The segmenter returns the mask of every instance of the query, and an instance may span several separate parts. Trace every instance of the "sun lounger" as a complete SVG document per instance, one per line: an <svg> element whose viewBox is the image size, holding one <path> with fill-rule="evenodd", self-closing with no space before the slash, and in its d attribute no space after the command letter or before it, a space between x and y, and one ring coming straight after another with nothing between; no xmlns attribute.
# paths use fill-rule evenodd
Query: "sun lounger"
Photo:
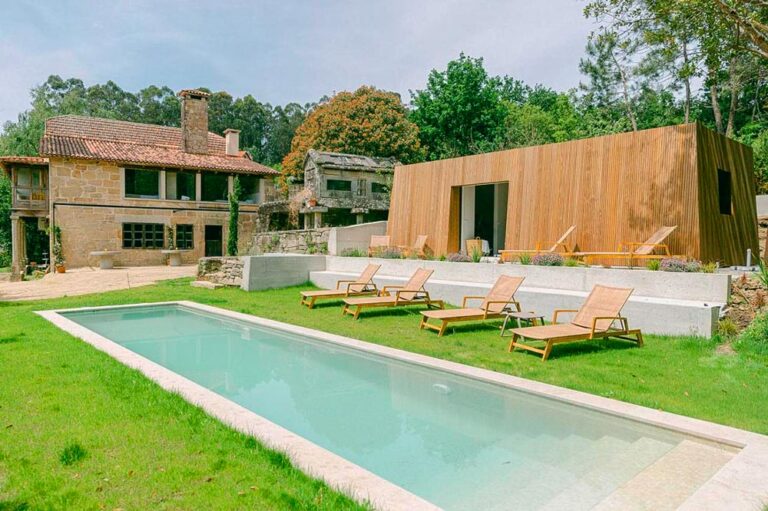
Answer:
<svg viewBox="0 0 768 511"><path fill-rule="evenodd" d="M503 317L503 312L513 307L519 312L521 307L518 302L514 301L514 295L525 278L501 275L486 296L464 296L462 308L431 311L423 311L420 329L426 328L437 331L439 336L443 336L448 324L454 322L479 321L498 319ZM472 299L479 299L483 301L477 308L467 308L467 302ZM429 320L440 321L439 325L431 324Z"/></svg>
<svg viewBox="0 0 768 511"><path fill-rule="evenodd" d="M368 257L374 256L383 251L389 248L391 244L391 240L390 236L382 235L372 235L370 241L368 252Z"/></svg>
<svg viewBox="0 0 768 511"><path fill-rule="evenodd" d="M572 224L550 248L546 249L541 249L542 243L537 243L536 248L531 250L522 250L518 249L510 250L500 250L499 253L501 256L502 261L511 262L516 257L526 254L534 255L542 253L553 253L559 251L567 254L572 252L572 248L565 243L577 227Z"/></svg>
<svg viewBox="0 0 768 511"><path fill-rule="evenodd" d="M422 258L426 257L428 235L418 235L413 245L409 247L400 247L402 252L405 257L411 257L415 255L417 257Z"/></svg>
<svg viewBox="0 0 768 511"><path fill-rule="evenodd" d="M370 263L356 280L339 280L335 289L307 291L301 291L301 305L306 305L309 309L313 308L316 301L322 299L339 299L351 296L370 294L376 294L378 291L376 284L372 280L374 276L380 268L380 265Z"/></svg>
<svg viewBox="0 0 768 511"><path fill-rule="evenodd" d="M354 319L358 319L361 311L367 308L376 308L393 307L425 304L428 308L435 307L444 308L443 300L432 300L424 287L426 282L434 271L421 268L416 271L404 286L384 286L381 291L380 296L372 297L348 298L344 300L343 314L353 315ZM394 290L395 294L390 293Z"/></svg>
<svg viewBox="0 0 768 511"><path fill-rule="evenodd" d="M541 354L543 362L547 360L554 344L598 339L611 337L633 341L642 346L643 342L640 330L630 330L627 319L620 315L622 309L632 292L632 288L616 288L596 285L579 310L555 310L551 325L512 329L513 336L508 348L510 352L519 348ZM577 313L570 323L557 324L558 316L564 313ZM522 343L522 339L545 342L545 346L541 348Z"/></svg>
<svg viewBox="0 0 768 511"><path fill-rule="evenodd" d="M569 254L570 257L583 260L586 264L590 264L592 259L620 259L628 261L628 267L633 267L636 260L651 259L659 259L677 257L684 257L682 256L673 256L670 252L665 240L676 230L677 226L663 226L655 232L644 242L622 242L619 246L619 250L614 252L577 252ZM657 249L663 251L662 255L653 253Z"/></svg>

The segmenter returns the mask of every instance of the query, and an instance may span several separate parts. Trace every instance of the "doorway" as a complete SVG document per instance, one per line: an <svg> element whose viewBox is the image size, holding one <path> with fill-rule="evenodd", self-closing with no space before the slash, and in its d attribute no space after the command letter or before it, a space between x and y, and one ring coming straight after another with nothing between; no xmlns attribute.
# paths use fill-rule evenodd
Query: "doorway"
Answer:
<svg viewBox="0 0 768 511"><path fill-rule="evenodd" d="M49 263L49 246L50 240L45 219L36 217L22 217L24 245L23 253L28 264L34 267L47 267Z"/></svg>
<svg viewBox="0 0 768 511"><path fill-rule="evenodd" d="M509 184L507 182L465 186L461 187L460 202L460 248L461 252L466 252L466 240L476 238L487 241L489 254L497 254L499 250L504 250L506 229L508 193Z"/></svg>
<svg viewBox="0 0 768 511"><path fill-rule="evenodd" d="M204 234L205 256L208 257L219 257L223 255L223 240L222 225L205 225Z"/></svg>

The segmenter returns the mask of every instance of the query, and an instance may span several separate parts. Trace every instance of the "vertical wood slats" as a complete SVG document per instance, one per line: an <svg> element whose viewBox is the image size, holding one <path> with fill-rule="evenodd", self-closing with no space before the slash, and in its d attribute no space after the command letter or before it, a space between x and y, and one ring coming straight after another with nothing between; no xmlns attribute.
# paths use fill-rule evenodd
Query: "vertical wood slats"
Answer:
<svg viewBox="0 0 768 511"><path fill-rule="evenodd" d="M459 250L459 186L509 182L505 249L531 249L539 242L549 246L572 224L578 225L573 237L581 250L599 251L614 250L624 241L642 241L663 225L678 225L669 241L671 252L703 260L734 264L743 262L746 247L757 251L756 214L751 149L714 133L698 124L689 124L504 151L396 167L389 216L388 231L395 245L408 245L420 234L428 234L430 248L438 254ZM717 165L724 165L732 173L734 216L720 218L717 200Z"/></svg>

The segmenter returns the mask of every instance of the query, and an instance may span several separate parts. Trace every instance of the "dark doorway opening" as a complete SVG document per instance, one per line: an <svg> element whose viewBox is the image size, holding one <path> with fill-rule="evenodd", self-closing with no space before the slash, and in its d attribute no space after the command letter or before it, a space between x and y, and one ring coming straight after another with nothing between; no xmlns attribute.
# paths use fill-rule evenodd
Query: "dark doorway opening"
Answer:
<svg viewBox="0 0 768 511"><path fill-rule="evenodd" d="M35 266L46 266L49 262L49 235L44 225L41 225L41 219L34 217L27 217L22 219L24 223L25 255L28 264Z"/></svg>
<svg viewBox="0 0 768 511"><path fill-rule="evenodd" d="M475 187L475 209L474 213L475 217L475 222L474 231L475 237L490 241L491 247L493 249L494 231L494 184L488 185L480 185Z"/></svg>
<svg viewBox="0 0 768 511"><path fill-rule="evenodd" d="M204 234L205 254L206 257L217 257L223 255L223 239L222 226L218 225L206 225Z"/></svg>

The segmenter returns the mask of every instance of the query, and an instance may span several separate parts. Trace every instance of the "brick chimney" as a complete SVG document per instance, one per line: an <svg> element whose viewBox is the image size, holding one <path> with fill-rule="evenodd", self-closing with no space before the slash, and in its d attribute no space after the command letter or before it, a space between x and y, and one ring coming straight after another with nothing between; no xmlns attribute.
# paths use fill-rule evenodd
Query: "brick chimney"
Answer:
<svg viewBox="0 0 768 511"><path fill-rule="evenodd" d="M229 128L224 131L226 148L226 154L229 156L239 156L239 138L240 130L239 130Z"/></svg>
<svg viewBox="0 0 768 511"><path fill-rule="evenodd" d="M210 94L203 91L192 89L186 89L179 92L178 95L181 99L181 114L182 148L185 152L200 154L208 153L208 100Z"/></svg>

